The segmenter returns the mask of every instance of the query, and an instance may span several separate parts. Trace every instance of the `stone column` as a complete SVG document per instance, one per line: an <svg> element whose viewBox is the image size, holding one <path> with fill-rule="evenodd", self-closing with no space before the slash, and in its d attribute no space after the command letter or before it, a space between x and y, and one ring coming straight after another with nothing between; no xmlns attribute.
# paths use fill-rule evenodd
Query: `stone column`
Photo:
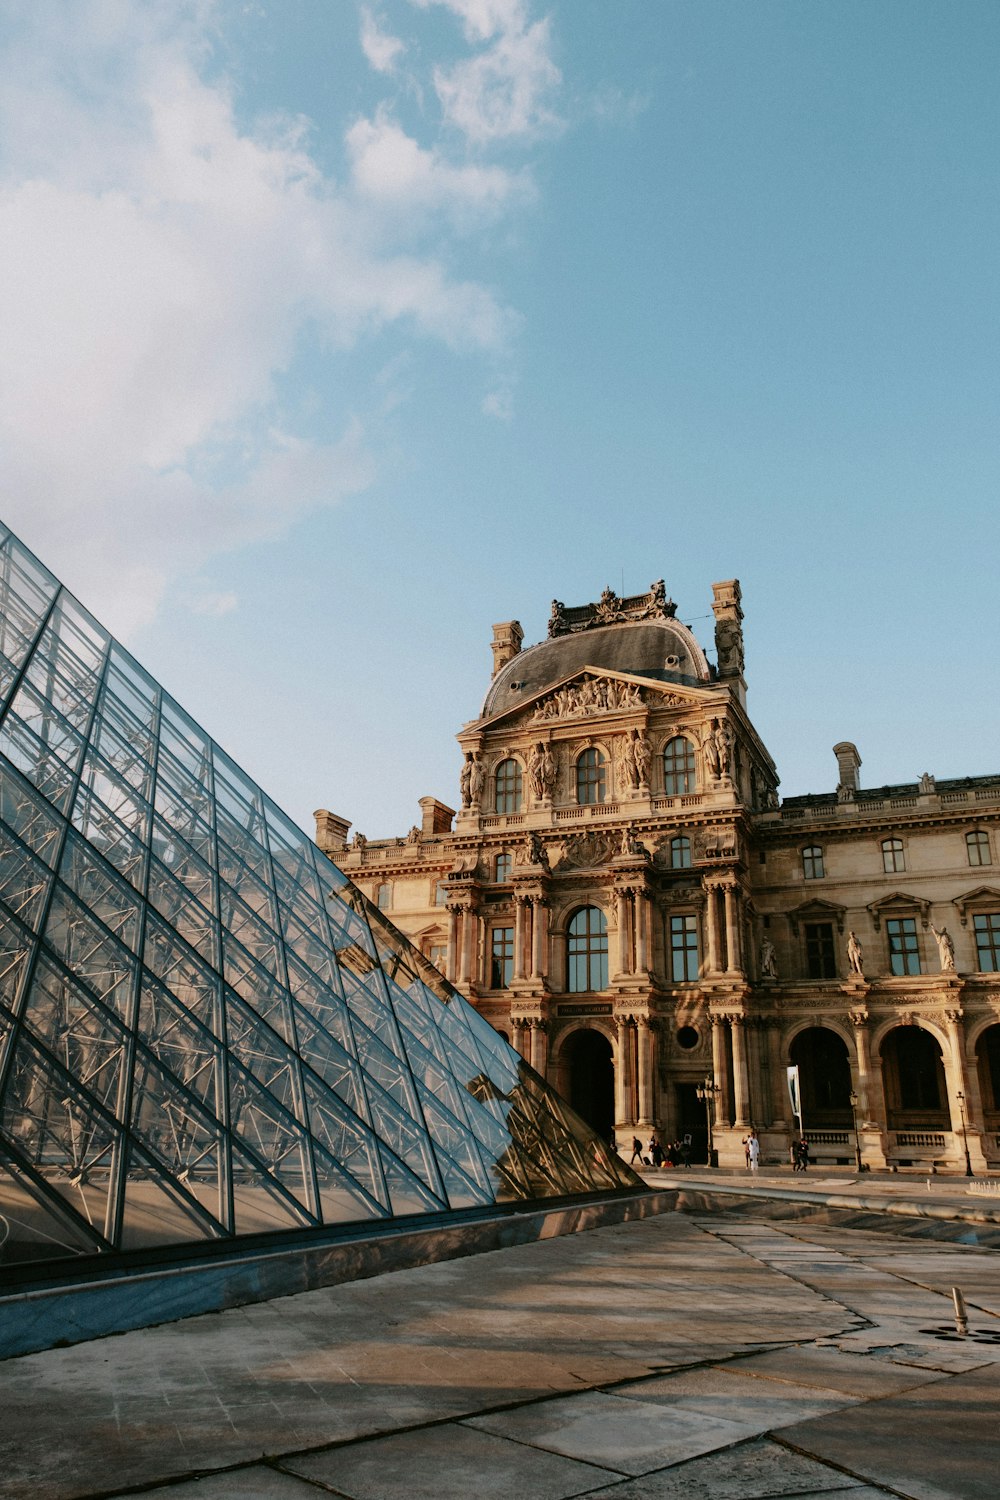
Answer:
<svg viewBox="0 0 1000 1500"><path fill-rule="evenodd" d="M460 908L456 906L448 906L449 923L447 957L447 978L454 983L458 972L458 959L457 955L459 918Z"/></svg>
<svg viewBox="0 0 1000 1500"><path fill-rule="evenodd" d="M707 901L705 914L707 946L707 967L709 973L717 973L719 969L719 941L717 889L713 884L706 888Z"/></svg>
<svg viewBox="0 0 1000 1500"><path fill-rule="evenodd" d="M746 1043L743 1016L734 1014L730 1016L733 1053L735 1120L734 1125L736 1129L748 1129L751 1123L748 1111L748 1084L746 1054Z"/></svg>
<svg viewBox="0 0 1000 1500"><path fill-rule="evenodd" d="M737 894L734 886L728 883L724 888L725 917L727 952L727 971L738 971L742 968L741 960L739 926L737 907Z"/></svg>
<svg viewBox="0 0 1000 1500"><path fill-rule="evenodd" d="M652 1033L649 1018L640 1015L637 1019L638 1107L639 1124L643 1126L653 1126L652 1104L653 1092L652 1053Z"/></svg>
<svg viewBox="0 0 1000 1500"><path fill-rule="evenodd" d="M531 974L532 979L542 979L547 971L547 917L548 905L544 898L534 897L532 904L532 951Z"/></svg>
<svg viewBox="0 0 1000 1500"><path fill-rule="evenodd" d="M463 921L461 951L461 970L460 983L468 985L471 981L473 966L473 959L476 946L478 919L476 912L469 906L463 909Z"/></svg>
<svg viewBox="0 0 1000 1500"><path fill-rule="evenodd" d="M965 1057L964 1011L957 1007L944 1011L951 1055L951 1064L946 1070L946 1077L950 1079L949 1106L956 1145L961 1149L963 1128L962 1109L957 1098L959 1090L964 1095L964 1125L966 1145L976 1164L972 1170L985 1168L985 1161L980 1167L981 1155L980 1129L977 1121L982 1115L970 1093L970 1083Z"/></svg>
<svg viewBox="0 0 1000 1500"><path fill-rule="evenodd" d="M525 910L528 898L518 894L515 898L515 923L514 936L513 979L516 981L525 979Z"/></svg>
<svg viewBox="0 0 1000 1500"><path fill-rule="evenodd" d="M542 1020L532 1020L530 1032L531 1038L531 1052L530 1063L535 1072L544 1078L546 1074L547 1059L546 1038L547 1024Z"/></svg>
<svg viewBox="0 0 1000 1500"><path fill-rule="evenodd" d="M522 1058L530 1064L530 1045L531 1041L530 1024L527 1020L520 1018L516 1019L512 1018L512 1027L515 1047Z"/></svg>
<svg viewBox="0 0 1000 1500"><path fill-rule="evenodd" d="M856 1053L858 1106L861 1128L870 1128L876 1123L873 1112L872 1086L873 1087L867 1012L853 1011L850 1016L854 1030Z"/></svg>
<svg viewBox="0 0 1000 1500"><path fill-rule="evenodd" d="M644 890L638 887L633 892L636 956L635 967L636 972L642 974L648 973L649 964L648 959L648 899Z"/></svg>
<svg viewBox="0 0 1000 1500"><path fill-rule="evenodd" d="M615 972L622 975L628 971L627 893L618 889L614 894L617 924L617 964Z"/></svg>
<svg viewBox="0 0 1000 1500"><path fill-rule="evenodd" d="M713 1100L714 1115L713 1128L717 1130L729 1127L728 1112L728 1070L725 1043L725 1029L722 1017L715 1015L711 1016L713 1064L713 1079L718 1088Z"/></svg>
<svg viewBox="0 0 1000 1500"><path fill-rule="evenodd" d="M768 1048L772 1087L772 1129L785 1129L787 1122L786 1112L789 1108L787 1088L787 1076L781 1046L781 1033L780 1022L773 1020L768 1022Z"/></svg>
<svg viewBox="0 0 1000 1500"><path fill-rule="evenodd" d="M627 1017L615 1017L615 1024L617 1039L617 1054L615 1074L616 1114L616 1124L620 1126L631 1126L635 1124L632 1110L631 1095L631 1029Z"/></svg>

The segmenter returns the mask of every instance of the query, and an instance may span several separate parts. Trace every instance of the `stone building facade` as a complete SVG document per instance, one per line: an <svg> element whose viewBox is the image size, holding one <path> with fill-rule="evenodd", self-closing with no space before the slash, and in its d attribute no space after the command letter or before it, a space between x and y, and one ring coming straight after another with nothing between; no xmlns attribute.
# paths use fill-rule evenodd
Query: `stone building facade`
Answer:
<svg viewBox="0 0 1000 1500"><path fill-rule="evenodd" d="M800 1122L817 1159L963 1171L1000 1168L1000 776L861 789L857 748L838 743L836 791L779 800L777 768L747 714L740 585L735 579L713 585L716 661L712 664L658 581L647 594L569 608L553 601L547 639L526 649L516 620L494 626L493 676L480 712L457 736L463 757L457 812L432 796L421 799L422 820L404 837L368 841L330 811L316 813L318 843L586 1119L617 1139L692 1136L696 1158L714 1146L722 1163L740 1163L747 1131L757 1129L766 1161L784 1159L800 1126L792 1112L787 1070L798 1067Z"/></svg>

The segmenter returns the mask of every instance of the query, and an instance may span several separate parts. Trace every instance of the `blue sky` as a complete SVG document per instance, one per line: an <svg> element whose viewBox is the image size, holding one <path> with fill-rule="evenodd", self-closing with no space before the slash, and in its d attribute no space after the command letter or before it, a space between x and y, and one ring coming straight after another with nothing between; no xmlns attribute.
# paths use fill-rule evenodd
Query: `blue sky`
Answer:
<svg viewBox="0 0 1000 1500"><path fill-rule="evenodd" d="M997 614L1000 10L992 0L770 0L370 0L8 0L0 17L0 455L6 519L304 827L326 805L373 837L406 831L426 793L454 802L460 760L453 733L476 713L489 679L491 623L519 617L529 642L542 637L552 596L574 605L663 576L684 620L711 646L711 581L739 576L745 596L749 706L790 794L834 787L833 742L857 741L865 783L998 772Z"/></svg>

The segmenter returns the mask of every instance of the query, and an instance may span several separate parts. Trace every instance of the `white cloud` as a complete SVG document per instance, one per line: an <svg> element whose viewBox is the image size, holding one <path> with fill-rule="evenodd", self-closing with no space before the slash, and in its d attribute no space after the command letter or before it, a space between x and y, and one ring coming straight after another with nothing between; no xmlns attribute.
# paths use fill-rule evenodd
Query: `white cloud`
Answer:
<svg viewBox="0 0 1000 1500"><path fill-rule="evenodd" d="M451 165L437 152L423 148L382 112L375 120L359 119L347 133L347 143L352 161L352 177L355 190L373 203L383 206L397 206L411 213L414 208L447 208L462 221L477 223L494 216L512 199L529 197L534 192L529 178L495 166Z"/></svg>
<svg viewBox="0 0 1000 1500"><path fill-rule="evenodd" d="M434 82L446 119L476 144L531 136L560 127L562 123L546 102L562 78L549 53L549 23L544 19L527 28L504 30L487 50L447 67L435 67Z"/></svg>
<svg viewBox="0 0 1000 1500"><path fill-rule="evenodd" d="M524 28L527 14L525 0L411 0L412 4L424 10L433 5L443 5L462 20L465 36L472 41L486 41L498 33L519 31Z"/></svg>
<svg viewBox="0 0 1000 1500"><path fill-rule="evenodd" d="M220 551L282 534L296 517L363 489L375 472L361 423L331 412L326 425L344 436L326 445L289 435L275 390L306 323L319 328L327 350L346 351L362 336L395 321L458 350L503 349L515 321L484 286L451 278L441 253L391 253L363 193L338 191L310 157L295 123L267 132L238 127L226 83L202 77L213 7L203 0L75 0L72 7L15 1L0 69L0 217L0 475L5 497L0 511L114 629L127 633L151 618L170 583ZM361 153L371 194L394 151L405 189L495 207L510 190L500 177L464 175L382 130Z"/></svg>
<svg viewBox="0 0 1000 1500"><path fill-rule="evenodd" d="M503 386L487 394L483 400L481 407L484 414L504 422L510 422L513 418L514 411L513 402L513 394L509 386Z"/></svg>
<svg viewBox="0 0 1000 1500"><path fill-rule="evenodd" d="M397 64L406 49L404 42L399 38L381 30L378 21L368 6L363 6L361 13L361 28L360 39L363 52L370 65L377 73L388 74L395 72Z"/></svg>

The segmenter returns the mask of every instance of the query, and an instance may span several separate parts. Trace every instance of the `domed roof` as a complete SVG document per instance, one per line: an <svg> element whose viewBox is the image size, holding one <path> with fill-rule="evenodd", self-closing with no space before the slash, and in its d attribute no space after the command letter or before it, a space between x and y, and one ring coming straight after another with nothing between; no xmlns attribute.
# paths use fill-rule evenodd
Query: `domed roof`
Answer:
<svg viewBox="0 0 1000 1500"><path fill-rule="evenodd" d="M690 630L674 618L652 620L624 621L554 636L513 656L495 677L484 699L481 718L492 718L590 666L656 680L690 685L707 684L712 678L707 658Z"/></svg>

